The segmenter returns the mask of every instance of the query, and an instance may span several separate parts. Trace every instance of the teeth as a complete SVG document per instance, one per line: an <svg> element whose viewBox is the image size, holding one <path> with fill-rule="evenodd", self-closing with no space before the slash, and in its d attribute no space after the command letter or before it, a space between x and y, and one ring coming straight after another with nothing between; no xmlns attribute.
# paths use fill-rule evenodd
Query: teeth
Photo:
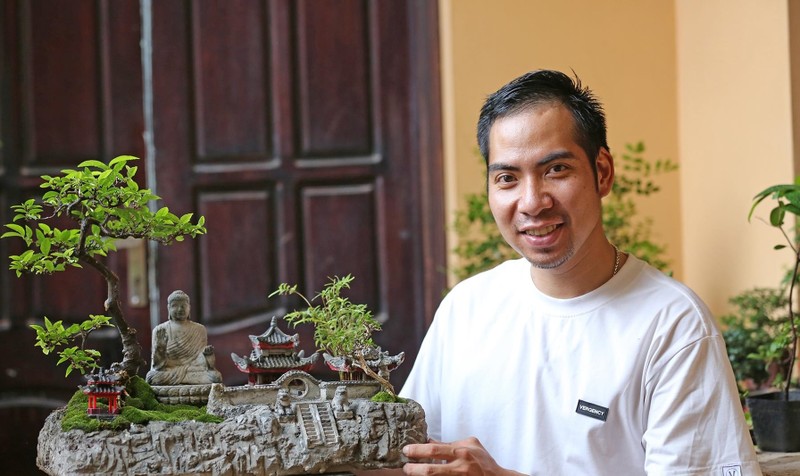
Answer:
<svg viewBox="0 0 800 476"><path fill-rule="evenodd" d="M554 230L556 229L556 225L552 225L542 228L534 229L526 231L526 234L534 236L542 236L546 235L550 233Z"/></svg>

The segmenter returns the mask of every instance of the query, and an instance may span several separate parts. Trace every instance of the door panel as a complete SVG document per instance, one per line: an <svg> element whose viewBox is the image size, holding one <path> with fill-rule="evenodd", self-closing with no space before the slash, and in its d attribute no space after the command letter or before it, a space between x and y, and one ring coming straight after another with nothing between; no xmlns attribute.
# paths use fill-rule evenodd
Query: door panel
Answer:
<svg viewBox="0 0 800 476"><path fill-rule="evenodd" d="M249 351L248 334L264 332L273 316L300 305L299 301L267 297L281 282L298 283L302 292L311 298L332 276L352 273L356 278L347 296L355 302L365 303L384 321L385 331L375 337L390 352L406 351L412 361L426 325L425 296L442 290L444 277L428 283L418 277L425 263L420 252L428 210L421 208L422 171L439 167L436 157L424 156L414 138L420 115L430 113L413 102L416 83L411 19L431 12L415 2L371 2L364 0L335 0L254 2L242 0L216 4L169 2L154 2L154 94L158 194L177 211L197 210L205 216L209 234L193 242L158 250L158 282L162 295L181 288L192 295L194 317L207 326L218 357L216 362L228 383L243 383L245 376L236 372L227 355ZM226 30L244 8L252 19L237 23L236 39L209 31ZM237 47L242 38L265 38L265 48ZM239 95L237 85L206 78L226 78L242 79L247 95ZM309 329L300 329L305 349L314 349ZM232 132L244 129L250 141L238 139ZM394 377L401 383L409 364ZM273 139L254 144L252 136ZM273 68L258 67L268 62Z"/></svg>
<svg viewBox="0 0 800 476"><path fill-rule="evenodd" d="M194 319L206 325L226 384L244 383L246 379L231 363L229 353L249 353L248 335L265 331L271 318L301 305L297 300L266 297L282 282L296 283L309 298L334 275L353 274L356 278L347 296L370 307L383 322L384 330L375 337L390 352L406 351L408 362L391 376L396 386L402 383L444 288L444 245L439 110L436 1L418 0L383 2L363 0L161 0L149 3L153 37L143 37L139 0L9 0L0 5L0 223L11 221L9 206L38 192L39 177L92 158L107 161L120 153L145 157L144 133L154 138L154 155L139 162L139 184L153 187L174 213L194 212L206 216L208 235L154 250L157 304L148 308L146 288L137 302L124 302L125 316L138 331L145 355L149 356L151 322L166 319L166 295L179 288L191 295ZM66 399L83 380L78 376L63 377L64 370L33 348L34 333L28 326L45 316L73 323L102 310L106 285L90 270L74 270L57 276L16 278L7 268L8 256L20 250L14 243L0 239L0 413L20 415L11 434L0 435L19 444L1 446L3 451L29 455L45 414ZM94 333L90 342L109 362L120 359L118 336L112 331ZM126 276L136 248L125 248L108 259L119 276ZM145 130L145 86L152 91L152 129ZM312 330L301 326L303 349L313 350ZM142 63L152 62L152 81L143 83ZM27 457L16 470L22 475L34 466ZM327 379L333 376L321 366L314 371Z"/></svg>
<svg viewBox="0 0 800 476"><path fill-rule="evenodd" d="M9 206L39 193L40 174L53 174L87 159L109 160L115 152L142 156L142 89L139 0L10 0L3 2L0 24L0 151L0 223L8 223L12 217ZM105 282L92 270L71 270L54 276L17 278L8 268L8 256L20 252L20 244L0 239L0 413L7 424L0 431L0 455L6 463L4 469L15 474L33 474L36 437L48 412L64 403L84 380L77 374L64 378L65 367L56 367L56 357L43 355L33 346L35 334L28 324L41 323L44 316L67 323L82 321L89 314L102 314L106 291ZM121 359L119 337L113 330L93 333L87 345L100 350L109 361ZM124 304L128 322L142 333L150 332L146 310ZM124 275L127 269L125 250L108 262L116 272ZM138 177L143 179L145 171L142 166Z"/></svg>

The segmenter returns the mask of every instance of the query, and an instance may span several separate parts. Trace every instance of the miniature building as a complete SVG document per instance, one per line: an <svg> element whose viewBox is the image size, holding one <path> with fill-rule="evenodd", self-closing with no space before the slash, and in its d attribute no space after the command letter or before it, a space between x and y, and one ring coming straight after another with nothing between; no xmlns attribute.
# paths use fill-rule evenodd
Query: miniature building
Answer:
<svg viewBox="0 0 800 476"><path fill-rule="evenodd" d="M230 354L232 359L239 370L248 374L249 385L266 384L271 382L284 373L291 370L300 370L308 372L319 357L316 352L309 357L304 357L304 351L296 352L299 341L299 334L287 335L277 326L277 318L273 317L269 328L262 335L249 335L253 349L249 357L241 357L234 353Z"/></svg>
<svg viewBox="0 0 800 476"><path fill-rule="evenodd" d="M389 356L388 352L382 351L380 347L374 347L365 352L364 357L369 368L382 377L388 380L390 372L400 365L404 360L404 351L394 356ZM327 366L332 370L338 372L347 379L357 379L361 380L365 378L364 372L360 367L358 363L352 361L347 357L335 356L325 353L323 357Z"/></svg>
<svg viewBox="0 0 800 476"><path fill-rule="evenodd" d="M97 374L89 374L87 377L88 384L80 388L88 397L88 406L87 411L88 415L100 418L107 417L112 417L120 412L120 406L119 397L125 387L119 384L119 374L101 369ZM107 399L107 409L98 408L97 403L98 399Z"/></svg>

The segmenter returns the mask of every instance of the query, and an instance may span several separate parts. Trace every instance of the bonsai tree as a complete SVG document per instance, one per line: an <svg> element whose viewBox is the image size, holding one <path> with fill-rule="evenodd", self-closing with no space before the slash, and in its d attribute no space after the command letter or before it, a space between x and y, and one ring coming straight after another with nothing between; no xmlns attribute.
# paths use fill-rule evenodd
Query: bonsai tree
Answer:
<svg viewBox="0 0 800 476"><path fill-rule="evenodd" d="M382 328L365 304L355 304L340 295L342 290L349 287L354 278L349 274L343 277L334 277L311 301L297 290L297 285L291 286L283 282L269 297L277 295L297 295L307 304L307 310L289 312L284 318L295 326L302 323L311 323L314 327L315 346L333 356L342 357L349 360L366 374L380 383L386 392L396 399L396 394L391 383L372 370L367 363L365 355L376 347L371 335ZM311 304L318 298L320 305Z"/></svg>
<svg viewBox="0 0 800 476"><path fill-rule="evenodd" d="M177 217L165 206L153 212L148 206L159 198L147 189L141 189L134 179L138 167L129 165L136 157L124 155L113 159L107 164L97 160L84 161L74 170L64 170L57 176L43 175L41 188L46 190L39 201L32 199L11 207L15 213L12 223L5 225L8 230L0 238L14 238L24 241L25 249L21 254L10 256L10 267L19 276L24 272L47 274L63 271L70 267L89 267L101 274L107 284L107 298L104 305L106 315L92 315L84 322L65 327L61 320L53 323L45 315L44 326L32 325L37 335L37 345L46 354L57 351L60 358L58 364L67 363L67 376L73 369L83 373L98 366L99 352L85 348L85 338L93 330L112 323L119 330L124 358L120 365L124 381L135 375L145 363L135 329L130 326L123 316L120 294L120 278L103 262L108 253L116 251L115 240L128 238L145 239L167 244L205 233L203 216L193 223L191 213ZM73 223L73 227L58 229L53 221L60 217Z"/></svg>
<svg viewBox="0 0 800 476"><path fill-rule="evenodd" d="M788 316L788 325L784 326L783 331L777 333L774 340L759 350L761 355L768 364L772 361L780 363L785 372L782 380L784 395L784 400L789 401L789 390L796 361L798 338L796 318L794 308L794 292L800 266L800 248L797 241L796 230L797 223L792 223L790 232L786 230L785 223L787 213L795 219L800 215L800 180L793 184L770 186L756 195L748 217L749 222L756 208L761 202L770 197L776 202L769 215L769 224L781 231L786 243L774 246L776 250L787 248L792 251L794 263L788 279L788 291L786 296Z"/></svg>

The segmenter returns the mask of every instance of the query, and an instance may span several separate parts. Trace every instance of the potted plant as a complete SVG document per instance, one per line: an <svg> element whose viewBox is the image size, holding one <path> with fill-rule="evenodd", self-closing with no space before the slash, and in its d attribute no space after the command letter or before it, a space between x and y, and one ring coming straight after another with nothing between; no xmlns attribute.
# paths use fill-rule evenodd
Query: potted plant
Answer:
<svg viewBox="0 0 800 476"><path fill-rule="evenodd" d="M378 359L384 356L371 337L373 332L381 329L380 324L365 305L352 303L348 298L341 296L341 291L349 287L354 277L349 274L343 277L333 277L313 299L307 298L297 290L297 285L290 285L283 283L269 297L277 295L296 295L302 299L308 307L304 310L296 310L287 314L284 318L295 326L304 323L313 324L315 345L326 354L326 361L331 367L330 360L340 360L339 368L348 368L352 371L340 372L340 379L349 379L354 377L354 371L362 372L381 384L386 394L386 401L399 401L395 391L388 379L388 371L384 376L374 371L368 361L374 359L376 353ZM402 353L397 356L395 364L402 363ZM318 299L319 305L311 304Z"/></svg>
<svg viewBox="0 0 800 476"><path fill-rule="evenodd" d="M203 216L193 223L191 212L179 217L170 212L166 206L153 211L148 206L159 198L147 189L141 189L134 179L138 168L129 164L137 157L122 155L113 159L107 164L97 160L85 160L74 170L69 169L56 176L43 175L40 187L45 190L39 201L32 199L11 207L15 213L13 222L5 225L8 230L0 237L23 240L25 248L20 254L10 256L10 267L19 276L24 272L47 274L64 271L69 267L89 267L102 275L106 282L108 293L104 305L104 314L92 315L84 322L65 326L61 320L53 322L45 316L43 325L31 325L36 332L36 344L45 354L58 353L58 364L65 363L67 376L75 369L83 374L99 366L100 352L86 348L86 336L95 329L112 324L119 330L124 359L118 366L122 384L126 384L145 365L135 328L130 327L123 314L120 293L120 278L108 267L103 258L116 250L115 241L128 238L151 240L164 244L205 233ZM72 227L62 229L55 226L66 221L72 223Z"/></svg>
<svg viewBox="0 0 800 476"><path fill-rule="evenodd" d="M770 186L756 195L747 219L751 220L755 209L768 197L776 202L769 215L769 224L781 231L786 243L777 245L775 249L790 249L793 254L793 265L789 275L786 298L788 318L773 340L760 348L758 353L769 363L778 362L784 373L778 380L782 388L778 391L750 395L745 399L751 415L757 445L764 451L792 452L800 450L800 393L790 391L796 359L798 340L797 321L794 308L795 289L800 268L800 247L797 240L796 223L792 223L789 227L785 226L787 214L795 220L800 214L800 180L794 184Z"/></svg>
<svg viewBox="0 0 800 476"><path fill-rule="evenodd" d="M750 393L762 391L781 384L786 375L788 359L785 342L789 335L788 299L785 287L757 287L740 292L729 300L736 310L719 318L724 328L722 332L730 362L734 372L740 393L744 397Z"/></svg>

